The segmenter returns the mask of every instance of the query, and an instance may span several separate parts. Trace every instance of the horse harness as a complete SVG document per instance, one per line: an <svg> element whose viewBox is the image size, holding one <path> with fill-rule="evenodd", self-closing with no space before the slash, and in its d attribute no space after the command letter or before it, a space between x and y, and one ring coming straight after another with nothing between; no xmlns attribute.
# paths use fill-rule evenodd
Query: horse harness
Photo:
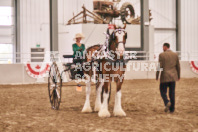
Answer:
<svg viewBox="0 0 198 132"><path fill-rule="evenodd" d="M126 65L129 60L127 59L115 59L113 58L111 53L109 49L110 49L111 42L109 45L109 41L114 40L116 39L115 35L118 31L119 35L122 31L123 32L125 33L125 39L127 39L127 34L125 30L120 28L115 30L114 30L112 34L111 33L111 38L109 38L109 34L107 34L106 39L105 45L104 43L102 46L101 44L99 49L93 52L91 61L85 62L85 60L83 60L83 64L78 65L76 66L80 66L82 67L86 65L94 62L99 63L105 58L106 61L113 65L113 64ZM67 65L67 64L64 66L69 66L69 67L68 71L71 67L71 64ZM123 43L123 41L119 41L121 42L117 42L116 45L120 44L118 43ZM123 55L126 56L127 56L127 54Z"/></svg>
<svg viewBox="0 0 198 132"><path fill-rule="evenodd" d="M119 29L121 28L117 29L114 31L113 32L110 39L113 40L115 40L116 39L115 34L117 33L121 34L121 32L124 32L125 34L125 41L127 38L127 32L123 29ZM119 43L123 43L126 44L122 41L120 41L116 43L116 47L117 47ZM111 44L107 47L110 49Z"/></svg>

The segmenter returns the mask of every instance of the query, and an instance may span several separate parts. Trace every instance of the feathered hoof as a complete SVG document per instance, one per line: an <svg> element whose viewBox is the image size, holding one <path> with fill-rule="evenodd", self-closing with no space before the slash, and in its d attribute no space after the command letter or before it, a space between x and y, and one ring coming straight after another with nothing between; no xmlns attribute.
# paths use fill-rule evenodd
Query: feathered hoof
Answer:
<svg viewBox="0 0 198 132"><path fill-rule="evenodd" d="M110 114L108 110L100 110L98 114L99 117L110 117Z"/></svg>
<svg viewBox="0 0 198 132"><path fill-rule="evenodd" d="M95 106L94 109L95 112L99 112L100 110L100 106Z"/></svg>
<svg viewBox="0 0 198 132"><path fill-rule="evenodd" d="M85 113L91 113L92 112L92 108L89 106L87 107L83 107L82 112Z"/></svg>
<svg viewBox="0 0 198 132"><path fill-rule="evenodd" d="M116 108L113 112L114 116L117 116L122 117L126 116L126 113L122 110L124 109L117 109L116 111Z"/></svg>

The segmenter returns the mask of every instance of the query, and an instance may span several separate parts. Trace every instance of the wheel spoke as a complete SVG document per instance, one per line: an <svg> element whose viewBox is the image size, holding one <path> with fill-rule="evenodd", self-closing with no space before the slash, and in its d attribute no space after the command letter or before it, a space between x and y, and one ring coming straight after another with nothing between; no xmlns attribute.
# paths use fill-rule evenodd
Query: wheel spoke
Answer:
<svg viewBox="0 0 198 132"><path fill-rule="evenodd" d="M60 96L58 91L57 90L56 88L56 92L59 99L60 99Z"/></svg>
<svg viewBox="0 0 198 132"><path fill-rule="evenodd" d="M54 87L50 92L49 90L51 96L53 93Z"/></svg>
<svg viewBox="0 0 198 132"><path fill-rule="evenodd" d="M53 91L50 95L50 100L52 104L53 101L53 96L54 98Z"/></svg>
<svg viewBox="0 0 198 132"><path fill-rule="evenodd" d="M51 84L51 87L54 88L55 86L55 84ZM51 88L50 87L50 89L51 89Z"/></svg>

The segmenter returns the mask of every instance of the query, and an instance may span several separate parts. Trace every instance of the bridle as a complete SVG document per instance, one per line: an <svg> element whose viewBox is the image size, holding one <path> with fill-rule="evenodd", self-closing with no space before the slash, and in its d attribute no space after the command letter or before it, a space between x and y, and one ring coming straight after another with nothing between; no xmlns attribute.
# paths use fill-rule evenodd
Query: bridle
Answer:
<svg viewBox="0 0 198 132"><path fill-rule="evenodd" d="M108 46L109 50L112 43L113 40L114 42L116 38L115 34L118 32L120 35L122 31L123 33L124 31L125 36L125 40L127 39L127 31L126 33L125 29L117 28L119 29L115 29L111 35L109 47ZM124 44L127 42L125 41L125 42L121 41L115 43L117 48L118 44L123 43Z"/></svg>
<svg viewBox="0 0 198 132"><path fill-rule="evenodd" d="M112 34L111 35L110 37L109 33L107 29L107 33L103 33L106 35L106 40L104 44L100 46L100 48L99 49L94 51L92 55L92 60L88 62L85 62L84 65L89 64L91 62L100 62L100 61L104 59L102 58L106 58L107 61L113 63L121 63L125 65L129 60L121 59L117 60L119 59L114 59L111 54L113 54L110 51L110 47L112 43L113 40L114 42L115 40L115 38L114 39L114 41L113 39L113 34L114 36L115 37L115 34L117 32L121 32L119 33L124 32L125 34L125 39L127 39L127 32L123 29L119 28L119 29L114 30ZM123 41L118 42L116 44L118 45L119 43L123 43ZM103 53L103 55L100 54ZM94 57L97 56L96 58Z"/></svg>

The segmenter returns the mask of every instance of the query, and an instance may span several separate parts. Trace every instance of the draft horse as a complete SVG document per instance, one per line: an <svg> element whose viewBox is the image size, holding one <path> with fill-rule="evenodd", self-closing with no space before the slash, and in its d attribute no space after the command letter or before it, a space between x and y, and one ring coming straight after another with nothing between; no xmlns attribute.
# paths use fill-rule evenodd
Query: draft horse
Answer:
<svg viewBox="0 0 198 132"><path fill-rule="evenodd" d="M96 76L97 74L98 80L96 87L96 97L94 111L98 111L98 116L101 117L110 117L110 113L108 109L108 100L110 95L109 92L110 83L113 81L116 83L116 87L117 91L115 97L115 103L113 112L114 116L126 116L126 114L122 108L121 103L121 87L123 83L124 79L124 75L126 66L124 62L124 57L125 45L127 37L127 32L125 31L126 25L125 23L124 27L116 27L116 25L114 25L114 30L110 36L109 43L107 49L108 47L107 53L108 51L112 58L111 60L104 58L94 61L98 63L97 68L98 69L95 73ZM92 112L92 109L90 105L90 97L91 89L90 85L91 81L87 81L89 82L86 82L86 98L84 106L82 110L82 112ZM92 56L95 51L99 51L101 47L100 45L95 45L90 47L86 50L87 52L85 59L86 62L90 62L92 60ZM93 76L94 72L93 70L88 70L90 71L84 71L85 75L88 75L89 77Z"/></svg>

